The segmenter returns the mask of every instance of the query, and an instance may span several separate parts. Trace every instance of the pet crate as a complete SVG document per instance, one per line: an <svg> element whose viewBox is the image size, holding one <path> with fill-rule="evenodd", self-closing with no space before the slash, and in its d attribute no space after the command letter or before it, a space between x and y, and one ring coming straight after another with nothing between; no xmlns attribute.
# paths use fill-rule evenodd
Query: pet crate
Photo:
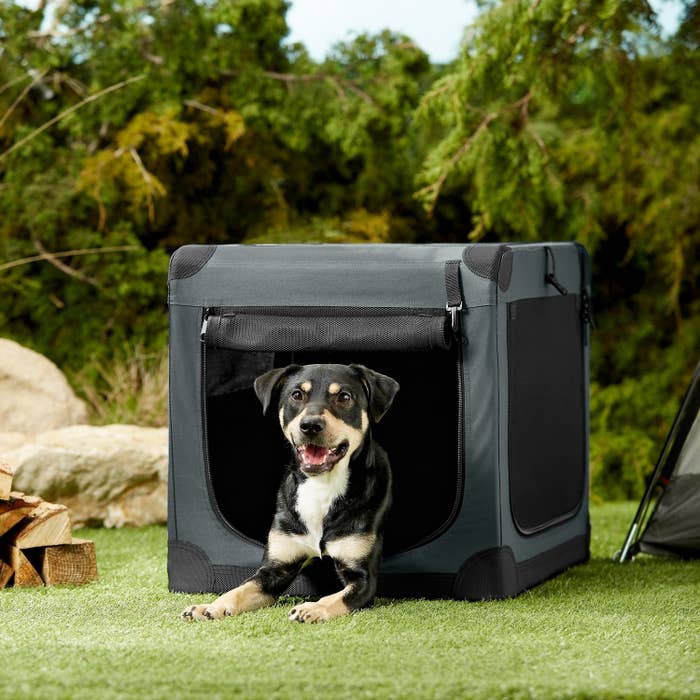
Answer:
<svg viewBox="0 0 700 700"><path fill-rule="evenodd" d="M186 245L173 253L169 274L170 346L170 411L168 584L172 591L221 593L241 583L258 568L274 511L276 490L291 455L273 411L265 418L253 389L254 378L274 367L315 362L362 363L399 381L401 387L392 407L372 433L388 453L393 471L393 504L386 527L378 596L496 599L514 595L588 557L588 360L590 272L586 249L574 243L539 244L333 245ZM341 586L326 556L305 567L288 593L320 596Z"/></svg>

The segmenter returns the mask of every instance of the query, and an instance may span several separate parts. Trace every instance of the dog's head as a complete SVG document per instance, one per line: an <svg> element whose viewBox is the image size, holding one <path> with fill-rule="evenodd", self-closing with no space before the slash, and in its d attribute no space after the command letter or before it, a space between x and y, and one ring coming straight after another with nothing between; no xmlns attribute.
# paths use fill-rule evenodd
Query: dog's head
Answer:
<svg viewBox="0 0 700 700"><path fill-rule="evenodd" d="M274 369L255 379L254 389L262 404L264 414L277 402L279 420L284 434L292 446L295 457L302 472L310 477L330 471L345 457L351 458L363 443L371 422L378 422L389 408L400 386L394 379L360 365L314 364L305 366L295 365Z"/></svg>

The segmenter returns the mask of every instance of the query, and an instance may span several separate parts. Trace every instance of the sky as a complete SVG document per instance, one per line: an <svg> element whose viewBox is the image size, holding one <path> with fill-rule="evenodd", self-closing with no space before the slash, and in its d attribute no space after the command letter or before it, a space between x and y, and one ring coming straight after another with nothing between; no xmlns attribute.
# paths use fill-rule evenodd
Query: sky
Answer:
<svg viewBox="0 0 700 700"><path fill-rule="evenodd" d="M290 29L290 40L303 42L315 60L322 60L330 48L339 41L351 38L353 34L365 32L375 33L386 28L406 34L428 53L433 63L443 63L454 59L457 54L464 28L473 20L477 13L476 3L472 0L293 0L287 18ZM650 0L665 33L673 33L678 23L682 10L682 0Z"/></svg>
<svg viewBox="0 0 700 700"><path fill-rule="evenodd" d="M469 0L293 0L287 15L287 21L290 28L290 40L303 42L315 60L322 60L330 47L339 41L350 37L352 33L370 32L375 33L387 28L407 35L429 54L433 62L439 63L448 62L456 56L464 28L476 17L476 4Z"/></svg>
<svg viewBox="0 0 700 700"><path fill-rule="evenodd" d="M464 29L477 15L476 0L292 0L287 16L291 41L303 42L314 60L322 60L334 43L352 38L353 34L365 32L375 33L387 28L407 35L426 51L434 63L446 63L456 57ZM670 34L675 31L683 10L683 0L650 0L664 33ZM39 0L16 0L21 4L30 7L37 7Z"/></svg>

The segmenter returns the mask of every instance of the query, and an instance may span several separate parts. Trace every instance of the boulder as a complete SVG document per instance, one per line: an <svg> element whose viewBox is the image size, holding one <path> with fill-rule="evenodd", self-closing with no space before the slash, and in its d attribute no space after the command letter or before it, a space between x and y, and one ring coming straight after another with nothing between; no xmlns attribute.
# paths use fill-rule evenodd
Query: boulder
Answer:
<svg viewBox="0 0 700 700"><path fill-rule="evenodd" d="M85 403L78 399L63 374L54 363L43 356L9 339L0 338L0 426L3 431L32 434L87 421L87 411Z"/></svg>
<svg viewBox="0 0 700 700"><path fill-rule="evenodd" d="M28 441L29 439L24 433L16 432L0 432L0 455L9 450L15 449Z"/></svg>
<svg viewBox="0 0 700 700"><path fill-rule="evenodd" d="M77 425L40 433L24 444L6 452L6 458L17 467L13 484L16 490L39 495L47 500L64 504L70 507L74 524L116 527L127 525L138 526L165 522L167 513L166 492L168 462L167 449L168 443L167 428L150 428L116 424L104 426Z"/></svg>

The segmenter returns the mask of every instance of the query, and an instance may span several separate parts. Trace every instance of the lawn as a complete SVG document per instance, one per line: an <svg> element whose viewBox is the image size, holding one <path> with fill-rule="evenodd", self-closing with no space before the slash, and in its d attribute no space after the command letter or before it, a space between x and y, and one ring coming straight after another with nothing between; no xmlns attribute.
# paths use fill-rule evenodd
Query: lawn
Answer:
<svg viewBox="0 0 700 700"><path fill-rule="evenodd" d="M620 544L634 505L614 504L592 508L592 560L513 600L477 603L446 601L379 601L375 607L329 623L303 626L285 619L293 599L282 600L277 606L220 622L184 623L177 616L189 603L208 601L211 597L167 593L165 528L85 530L79 534L96 540L100 581L80 588L9 589L0 592L0 646L3 656L0 697L14 700L48 698L227 698L237 695L256 698L388 697L400 698L700 698L700 563L641 557L631 565L619 566L608 558Z"/></svg>

